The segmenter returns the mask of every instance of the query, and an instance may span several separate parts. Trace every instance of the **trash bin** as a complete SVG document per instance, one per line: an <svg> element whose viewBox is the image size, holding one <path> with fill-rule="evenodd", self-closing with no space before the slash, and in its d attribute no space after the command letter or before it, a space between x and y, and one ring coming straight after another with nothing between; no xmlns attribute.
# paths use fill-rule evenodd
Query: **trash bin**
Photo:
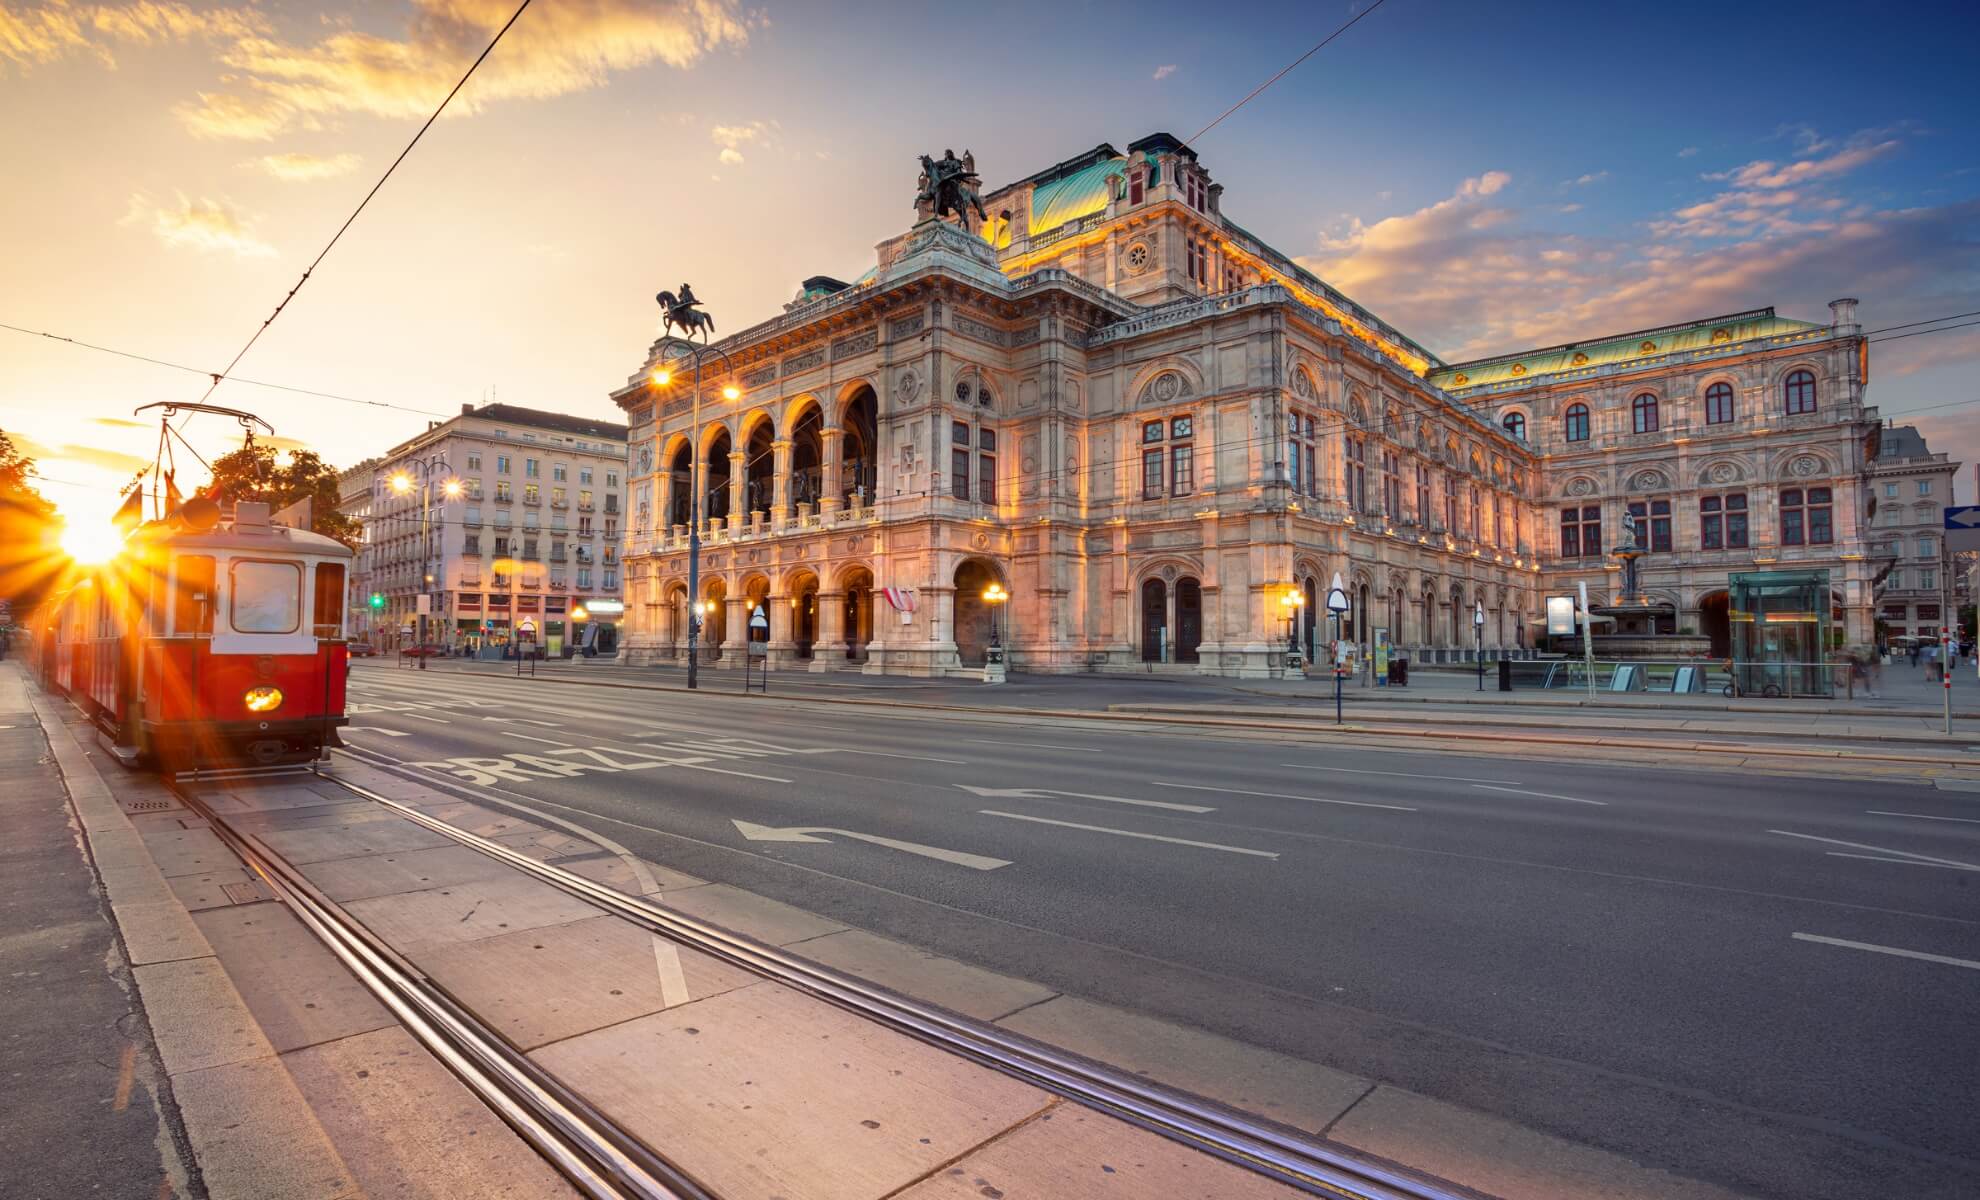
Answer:
<svg viewBox="0 0 1980 1200"><path fill-rule="evenodd" d="M1497 689L1502 692L1509 692L1513 690L1512 683L1512 660L1505 658L1500 658L1497 665Z"/></svg>
<svg viewBox="0 0 1980 1200"><path fill-rule="evenodd" d="M1407 658L1398 657L1390 659L1387 677L1389 685L1402 686L1408 686L1409 661Z"/></svg>

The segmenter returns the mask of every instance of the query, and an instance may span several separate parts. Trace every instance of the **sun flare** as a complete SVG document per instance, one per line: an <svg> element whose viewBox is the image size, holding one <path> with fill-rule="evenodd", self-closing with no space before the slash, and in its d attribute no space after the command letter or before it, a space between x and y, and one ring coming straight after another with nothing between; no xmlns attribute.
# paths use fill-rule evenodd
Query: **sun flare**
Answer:
<svg viewBox="0 0 1980 1200"><path fill-rule="evenodd" d="M92 523L68 525L61 536L61 548L76 562L90 564L104 562L116 555L122 547L123 539L118 530L108 523Z"/></svg>

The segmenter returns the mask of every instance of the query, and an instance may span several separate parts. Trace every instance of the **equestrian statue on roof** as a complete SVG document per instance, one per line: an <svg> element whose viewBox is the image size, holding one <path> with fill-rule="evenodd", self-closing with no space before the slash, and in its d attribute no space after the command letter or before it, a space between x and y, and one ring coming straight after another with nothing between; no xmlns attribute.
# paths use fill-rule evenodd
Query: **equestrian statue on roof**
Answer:
<svg viewBox="0 0 1980 1200"><path fill-rule="evenodd" d="M712 317L700 308L700 303L693 293L690 285L684 282L677 297L674 292L663 290L656 294L656 301L665 311L665 330L670 331L677 326L690 340L697 331L702 333L704 344L714 329Z"/></svg>
<svg viewBox="0 0 1980 1200"><path fill-rule="evenodd" d="M916 202L917 211L932 219L945 219L952 214L965 232L969 231L968 211L973 209L979 221L987 218L979 193L981 181L976 172L972 153L967 150L959 160L951 150L945 149L943 157L937 161L924 154L920 156L922 170Z"/></svg>

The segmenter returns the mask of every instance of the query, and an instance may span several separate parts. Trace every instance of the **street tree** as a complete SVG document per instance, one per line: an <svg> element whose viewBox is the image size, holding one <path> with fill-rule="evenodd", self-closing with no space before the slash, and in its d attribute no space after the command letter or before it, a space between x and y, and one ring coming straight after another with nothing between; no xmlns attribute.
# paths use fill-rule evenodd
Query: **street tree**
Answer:
<svg viewBox="0 0 1980 1200"><path fill-rule="evenodd" d="M5 431L0 431L0 599L11 600L17 620L37 601L53 576L56 559L55 548L60 529L54 506L33 486L34 460L21 452Z"/></svg>
<svg viewBox="0 0 1980 1200"><path fill-rule="evenodd" d="M357 521L338 510L339 494L338 471L312 450L281 452L265 444L252 444L213 460L213 478L205 493L220 502L267 502L275 511L304 499L311 500L311 529L355 547L360 531Z"/></svg>

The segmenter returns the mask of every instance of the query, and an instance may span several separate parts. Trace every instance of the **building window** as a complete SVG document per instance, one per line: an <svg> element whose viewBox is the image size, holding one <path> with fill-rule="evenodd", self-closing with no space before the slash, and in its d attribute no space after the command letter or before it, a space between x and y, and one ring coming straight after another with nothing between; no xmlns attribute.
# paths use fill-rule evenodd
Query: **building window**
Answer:
<svg viewBox="0 0 1980 1200"><path fill-rule="evenodd" d="M1916 619L1921 622L1937 622L1941 620L1941 606L1937 604L1919 604L1916 609ZM1902 620L1902 605L1900 609L1899 615Z"/></svg>
<svg viewBox="0 0 1980 1200"><path fill-rule="evenodd" d="M1633 502L1628 505L1628 511L1636 518L1640 538L1647 538L1646 548L1653 552L1669 552L1672 547L1671 500L1661 499L1644 502Z"/></svg>
<svg viewBox="0 0 1980 1200"><path fill-rule="evenodd" d="M1502 427L1509 436L1517 440L1524 441L1525 437L1526 422L1523 414L1518 412L1508 412L1502 418Z"/></svg>
<svg viewBox="0 0 1980 1200"><path fill-rule="evenodd" d="M978 432L978 501L985 504L995 504L996 463L997 440L995 431L987 428L981 428Z"/></svg>
<svg viewBox="0 0 1980 1200"><path fill-rule="evenodd" d="M1169 435L1172 440L1188 439L1192 436L1193 428L1193 418L1188 415L1180 415L1171 418L1169 422Z"/></svg>
<svg viewBox="0 0 1980 1200"><path fill-rule="evenodd" d="M1382 460L1383 466L1383 500L1386 514L1393 519L1399 519L1401 515L1401 481L1398 457L1393 451L1384 451Z"/></svg>
<svg viewBox="0 0 1980 1200"><path fill-rule="evenodd" d="M1919 568L1918 573L1918 589L1931 591L1937 587L1936 576L1936 570L1932 568Z"/></svg>
<svg viewBox="0 0 1980 1200"><path fill-rule="evenodd" d="M618 487L619 479L617 471L608 471L606 474L606 487L613 488Z"/></svg>
<svg viewBox="0 0 1980 1200"><path fill-rule="evenodd" d="M496 458L496 469L498 474L509 474L511 469L511 460L509 455L498 455Z"/></svg>
<svg viewBox="0 0 1980 1200"><path fill-rule="evenodd" d="M524 490L524 504L536 505L541 503L540 486L536 484L526 484Z"/></svg>
<svg viewBox="0 0 1980 1200"><path fill-rule="evenodd" d="M1358 438L1348 438L1345 444L1345 498L1352 512L1365 512L1367 505L1366 486L1366 451L1365 440Z"/></svg>
<svg viewBox="0 0 1980 1200"><path fill-rule="evenodd" d="M1317 464L1316 422L1312 415L1295 410L1289 414L1289 437L1287 449L1287 468L1290 485L1295 494L1319 495Z"/></svg>
<svg viewBox="0 0 1980 1200"><path fill-rule="evenodd" d="M1586 442L1589 437L1589 410L1585 404L1577 402L1568 407L1564 415L1564 439L1569 442Z"/></svg>
<svg viewBox="0 0 1980 1200"><path fill-rule="evenodd" d="M1749 544L1746 497L1744 493L1729 493L1722 496L1716 495L1701 497L1700 502L1700 544L1702 549L1745 549Z"/></svg>
<svg viewBox="0 0 1980 1200"><path fill-rule="evenodd" d="M1170 451L1170 495L1175 496L1183 496L1194 493L1193 448L1189 443L1171 444Z"/></svg>
<svg viewBox="0 0 1980 1200"><path fill-rule="evenodd" d="M495 498L497 502L513 502L513 487L508 481L498 481L496 485L496 493Z"/></svg>
<svg viewBox="0 0 1980 1200"><path fill-rule="evenodd" d="M567 465L561 463L553 464L553 481L562 482L567 480Z"/></svg>
<svg viewBox="0 0 1980 1200"><path fill-rule="evenodd" d="M1128 203L1136 205L1142 204L1145 198L1146 175L1144 171L1138 169L1130 173Z"/></svg>
<svg viewBox="0 0 1980 1200"><path fill-rule="evenodd" d="M1561 556L1567 558L1602 555L1601 510L1599 506L1564 508L1560 515L1560 534Z"/></svg>
<svg viewBox="0 0 1980 1200"><path fill-rule="evenodd" d="M1417 480L1416 489L1416 519L1427 526L1430 519L1431 505L1430 471L1427 465L1418 465L1416 469Z"/></svg>
<svg viewBox="0 0 1980 1200"><path fill-rule="evenodd" d="M1932 537L1919 537L1916 543L1916 553L1919 558L1937 559L1937 544Z"/></svg>
<svg viewBox="0 0 1980 1200"><path fill-rule="evenodd" d="M1490 537L1493 545L1502 545L1507 540L1503 497L1495 493L1492 499Z"/></svg>
<svg viewBox="0 0 1980 1200"><path fill-rule="evenodd" d="M962 422L952 422L951 493L953 498L966 501L970 498L969 475L971 440L969 425Z"/></svg>
<svg viewBox="0 0 1980 1200"><path fill-rule="evenodd" d="M1928 479L1917 481L1917 495L1923 497L1928 497L1933 495L1933 482Z"/></svg>
<svg viewBox="0 0 1980 1200"><path fill-rule="evenodd" d="M533 458L525 458L525 476L532 478L540 477L540 460Z"/></svg>
<svg viewBox="0 0 1980 1200"><path fill-rule="evenodd" d="M1158 420L1144 423L1142 430L1142 440L1143 444L1161 442L1164 437L1164 423Z"/></svg>
<svg viewBox="0 0 1980 1200"><path fill-rule="evenodd" d="M1884 486L1884 496L1888 498L1893 498L1897 497L1899 489L1898 483L1894 482L1886 482Z"/></svg>
<svg viewBox="0 0 1980 1200"><path fill-rule="evenodd" d="M1470 514L1469 535L1475 542L1480 539L1481 525L1481 493L1475 484L1469 488Z"/></svg>
<svg viewBox="0 0 1980 1200"><path fill-rule="evenodd" d="M1734 417L1734 392L1731 385L1722 381L1712 384L1705 393L1706 409L1706 420L1708 424L1730 423Z"/></svg>
<svg viewBox="0 0 1980 1200"><path fill-rule="evenodd" d="M480 454L476 453L469 453L466 457L467 469L471 471L478 471L482 469L482 462Z"/></svg>
<svg viewBox="0 0 1980 1200"><path fill-rule="evenodd" d="M1640 434L1655 432L1659 429L1658 399L1654 394L1642 393L1632 399L1632 416L1634 432Z"/></svg>
<svg viewBox="0 0 1980 1200"><path fill-rule="evenodd" d="M1186 276L1192 280L1197 278L1199 259L1199 253L1197 244L1194 239L1186 239Z"/></svg>
<svg viewBox="0 0 1980 1200"><path fill-rule="evenodd" d="M1447 475L1444 480L1445 529L1454 535L1459 531L1458 508L1458 486L1454 478Z"/></svg>
<svg viewBox="0 0 1980 1200"><path fill-rule="evenodd" d="M1812 413L1816 411L1816 384L1814 375L1806 370L1796 370L1786 377L1783 386L1786 414Z"/></svg>
<svg viewBox="0 0 1980 1200"><path fill-rule="evenodd" d="M1147 499L1161 498L1163 494L1163 473L1164 455L1162 449L1152 449L1143 451L1142 460L1143 475L1142 498Z"/></svg>
<svg viewBox="0 0 1980 1200"><path fill-rule="evenodd" d="M1781 543L1786 546L1827 545L1833 542L1832 517L1832 491L1825 487L1805 489L1786 489L1780 493L1780 517Z"/></svg>

